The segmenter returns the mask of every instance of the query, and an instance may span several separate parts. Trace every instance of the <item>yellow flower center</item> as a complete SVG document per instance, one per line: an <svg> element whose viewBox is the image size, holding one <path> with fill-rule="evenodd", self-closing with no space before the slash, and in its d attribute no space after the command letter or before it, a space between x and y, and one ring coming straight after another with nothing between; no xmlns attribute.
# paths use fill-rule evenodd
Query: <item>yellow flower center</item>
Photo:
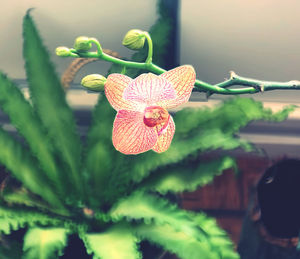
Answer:
<svg viewBox="0 0 300 259"><path fill-rule="evenodd" d="M169 115L170 116L167 110L159 106L149 106L151 107L147 107L144 112L144 124L149 127L154 127L159 125L163 125L167 123L169 119Z"/></svg>

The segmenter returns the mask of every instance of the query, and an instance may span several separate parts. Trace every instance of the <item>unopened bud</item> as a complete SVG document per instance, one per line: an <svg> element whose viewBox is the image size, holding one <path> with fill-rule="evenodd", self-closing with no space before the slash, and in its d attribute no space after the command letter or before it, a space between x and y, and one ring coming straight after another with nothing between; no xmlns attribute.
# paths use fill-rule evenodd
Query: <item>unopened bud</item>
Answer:
<svg viewBox="0 0 300 259"><path fill-rule="evenodd" d="M92 43L91 43L89 38L84 36L82 36L77 38L76 39L74 45L74 49L75 49L80 52L84 52L89 51L92 47Z"/></svg>
<svg viewBox="0 0 300 259"><path fill-rule="evenodd" d="M127 32L122 42L122 44L128 48L133 50L137 50L143 48L145 41L145 35L143 31L135 29L134 29Z"/></svg>
<svg viewBox="0 0 300 259"><path fill-rule="evenodd" d="M91 74L84 77L81 82L81 85L88 89L92 91L101 92L99 91L104 91L104 86L107 80L105 77L99 74Z"/></svg>
<svg viewBox="0 0 300 259"><path fill-rule="evenodd" d="M62 57L69 57L71 54L71 52L69 48L65 47L57 47L56 50L56 55Z"/></svg>

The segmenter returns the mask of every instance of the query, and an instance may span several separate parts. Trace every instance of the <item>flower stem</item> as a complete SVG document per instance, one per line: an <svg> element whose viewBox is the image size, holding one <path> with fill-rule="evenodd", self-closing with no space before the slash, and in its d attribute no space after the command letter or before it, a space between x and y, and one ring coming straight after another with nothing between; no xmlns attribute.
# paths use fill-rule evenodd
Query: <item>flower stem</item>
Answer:
<svg viewBox="0 0 300 259"><path fill-rule="evenodd" d="M152 63L153 51L153 43L151 38L148 32L145 31L144 34L147 40L148 44L148 55L146 61L144 62L148 64Z"/></svg>
<svg viewBox="0 0 300 259"><path fill-rule="evenodd" d="M90 42L95 44L97 48L97 52L100 58L101 56L103 53L103 52L100 42L95 38L90 38L89 42L90 40Z"/></svg>
<svg viewBox="0 0 300 259"><path fill-rule="evenodd" d="M195 85L193 91L200 92L206 92L210 94L208 95L214 94L233 95L248 94L252 94L260 92L281 89L287 90L290 89L300 89L300 81L295 80L284 82L265 81L249 78L239 76L231 71L230 78L224 81L214 85L200 80L198 78L195 82ZM148 55L145 62L136 62L123 60L112 56L103 52L100 44L97 39L91 37L91 42L97 46L97 52L78 52L74 49L70 49L71 51L70 57L97 58L109 62L123 66L123 68L133 68L147 70L152 73L159 74L166 72L166 70L152 63L153 49L153 44L150 35L145 31L145 36L148 42ZM233 86L240 86L237 88L228 88Z"/></svg>

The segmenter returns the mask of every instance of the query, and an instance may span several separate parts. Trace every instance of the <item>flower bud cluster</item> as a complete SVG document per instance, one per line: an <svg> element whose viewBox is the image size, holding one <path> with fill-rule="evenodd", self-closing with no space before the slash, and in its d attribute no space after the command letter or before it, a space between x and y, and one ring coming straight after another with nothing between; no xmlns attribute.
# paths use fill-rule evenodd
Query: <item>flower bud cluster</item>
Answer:
<svg viewBox="0 0 300 259"><path fill-rule="evenodd" d="M89 51L92 47L92 45L91 38L86 37L84 36L80 36L75 39L74 45L74 49L71 49L67 47L57 47L56 50L56 55L62 57L68 57L72 56L73 53L74 55L74 51L78 53L81 52L81 53Z"/></svg>

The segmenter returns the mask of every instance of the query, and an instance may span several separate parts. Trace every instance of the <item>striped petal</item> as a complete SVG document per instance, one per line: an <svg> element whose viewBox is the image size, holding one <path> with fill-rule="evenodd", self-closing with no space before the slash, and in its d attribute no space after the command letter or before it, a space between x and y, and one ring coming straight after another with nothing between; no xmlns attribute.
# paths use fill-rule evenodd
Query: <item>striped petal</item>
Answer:
<svg viewBox="0 0 300 259"><path fill-rule="evenodd" d="M127 154L136 154L148 151L154 146L157 141L158 135L155 127L148 127L144 124L143 119L144 114L140 112L136 111L119 110L116 116L113 127L113 135L112 139L114 147L122 153Z"/></svg>
<svg viewBox="0 0 300 259"><path fill-rule="evenodd" d="M160 105L167 109L176 107L184 103L188 102L189 99L196 79L196 76L195 71L193 67L189 65L183 65L185 66L180 66L171 70L168 71L160 75L160 77L167 79L173 86L175 90L177 96L176 99L168 101L169 102L163 102L162 104L158 103L157 105Z"/></svg>
<svg viewBox="0 0 300 259"><path fill-rule="evenodd" d="M110 74L107 79L107 81L105 84L105 94L109 102L114 109L118 111L119 110L123 109L130 110L135 110L135 104L127 100L124 100L123 95L124 89L134 80L129 77L121 74Z"/></svg>
<svg viewBox="0 0 300 259"><path fill-rule="evenodd" d="M142 74L135 79L133 81L124 91L124 96L123 94L124 99L131 102L135 102L145 104L149 106L155 105L157 102L161 102L169 100L175 100L176 96L175 90L172 85L169 81L162 77L155 75L151 73Z"/></svg>
<svg viewBox="0 0 300 259"><path fill-rule="evenodd" d="M154 151L160 153L166 151L169 147L172 141L175 131L175 124L173 119L171 115L170 116L169 121L167 126L161 133L158 138L158 140L152 149ZM158 132L160 132L161 129L157 127L156 127Z"/></svg>

